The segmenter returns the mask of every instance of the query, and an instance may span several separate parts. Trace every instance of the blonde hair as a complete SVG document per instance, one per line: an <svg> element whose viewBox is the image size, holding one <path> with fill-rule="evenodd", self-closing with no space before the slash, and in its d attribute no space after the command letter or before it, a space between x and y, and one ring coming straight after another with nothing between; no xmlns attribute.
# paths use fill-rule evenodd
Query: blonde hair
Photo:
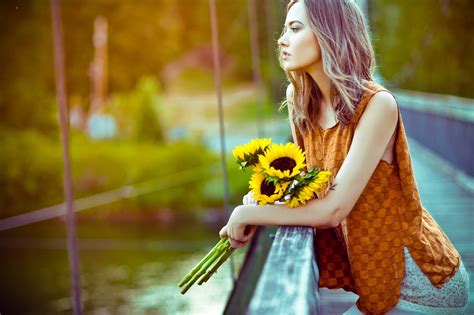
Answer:
<svg viewBox="0 0 474 315"><path fill-rule="evenodd" d="M323 68L331 83L331 99L338 121L345 126L349 124L355 111L358 102L364 91L369 89L363 85L368 81L372 81L372 74L375 69L375 57L367 25L362 13L356 3L352 0L302 0L307 10L309 25L313 31L319 43ZM315 122L320 109L320 102L322 98L322 94L316 83L309 74L303 71L288 71L283 66L281 47L279 45L278 52L280 65L284 70L290 82L288 87L286 100L280 105L280 110L287 105L290 118L301 134L315 129ZM293 4L299 0L291 0L287 7L287 13Z"/></svg>

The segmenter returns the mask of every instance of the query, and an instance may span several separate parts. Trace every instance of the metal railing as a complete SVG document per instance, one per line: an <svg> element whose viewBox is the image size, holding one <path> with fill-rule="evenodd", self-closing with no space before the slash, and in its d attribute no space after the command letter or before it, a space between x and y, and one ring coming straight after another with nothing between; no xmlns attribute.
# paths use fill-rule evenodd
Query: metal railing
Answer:
<svg viewBox="0 0 474 315"><path fill-rule="evenodd" d="M314 237L314 229L310 227L300 226L280 226L276 234L262 273L259 280L247 312L248 315L264 314L318 314L320 302L318 287L319 275L313 243Z"/></svg>
<svg viewBox="0 0 474 315"><path fill-rule="evenodd" d="M424 153L429 155L435 167L447 169L455 180L468 191L474 192L474 151L471 145L465 145L474 143L474 100L455 96L393 89L403 116L403 120L410 142L423 148Z"/></svg>

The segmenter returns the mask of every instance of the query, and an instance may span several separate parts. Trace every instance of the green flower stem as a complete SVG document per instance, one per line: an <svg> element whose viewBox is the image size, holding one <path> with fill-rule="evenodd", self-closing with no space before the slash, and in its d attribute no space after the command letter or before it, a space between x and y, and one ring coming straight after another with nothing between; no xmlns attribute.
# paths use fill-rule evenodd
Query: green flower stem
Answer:
<svg viewBox="0 0 474 315"><path fill-rule="evenodd" d="M222 264L229 256L228 255L229 251L233 247L229 246L228 247L224 249L223 253L217 261L212 267L209 271L206 272L206 273L201 279L198 284L200 285L206 282L217 270Z"/></svg>
<svg viewBox="0 0 474 315"><path fill-rule="evenodd" d="M225 249L224 255L222 255L218 262L214 265L212 269L204 276L198 284L200 285L203 283L207 282L210 278L218 269L227 259L235 250L235 248L232 248L230 245L229 247Z"/></svg>
<svg viewBox="0 0 474 315"><path fill-rule="evenodd" d="M224 253L223 249L226 245L222 244L220 246L202 266L197 273L195 273L186 285L181 292L181 294L185 294L189 289L201 276L207 272L207 268L217 259Z"/></svg>
<svg viewBox="0 0 474 315"><path fill-rule="evenodd" d="M194 277L209 261L213 261L215 258L215 256L219 256L222 251L222 249L226 240L225 239L221 239L217 245L202 259L200 263L196 265L180 283L179 285L180 287L184 285Z"/></svg>
<svg viewBox="0 0 474 315"><path fill-rule="evenodd" d="M222 244L224 244L227 239L227 237L225 237L220 239L220 240L208 254L190 271L180 282L178 286L180 287L184 285L185 283L189 281L194 274L201 269L201 268L212 255L219 249Z"/></svg>

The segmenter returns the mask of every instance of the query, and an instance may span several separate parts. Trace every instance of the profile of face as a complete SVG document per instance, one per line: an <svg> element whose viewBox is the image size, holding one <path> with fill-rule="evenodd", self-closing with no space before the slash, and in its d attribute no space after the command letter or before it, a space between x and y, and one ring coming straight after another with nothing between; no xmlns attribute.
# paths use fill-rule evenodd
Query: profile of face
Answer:
<svg viewBox="0 0 474 315"><path fill-rule="evenodd" d="M292 5L288 12L286 17L283 35L278 39L278 43L282 56L282 66L289 71L304 70L316 64L321 61L320 47L316 36L310 27L306 7L302 1L298 1Z"/></svg>

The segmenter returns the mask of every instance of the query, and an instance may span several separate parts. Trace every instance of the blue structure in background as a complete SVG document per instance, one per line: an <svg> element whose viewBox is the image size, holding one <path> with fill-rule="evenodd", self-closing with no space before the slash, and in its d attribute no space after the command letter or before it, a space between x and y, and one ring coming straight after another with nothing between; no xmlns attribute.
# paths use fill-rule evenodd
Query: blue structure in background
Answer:
<svg viewBox="0 0 474 315"><path fill-rule="evenodd" d="M467 186L469 190L474 191L474 165L473 158L474 152L473 148L474 138L474 100L447 95L443 95L413 91L398 90L396 94L401 110L408 137L415 140L441 160L440 167L449 167L451 175L461 180L463 186Z"/></svg>
<svg viewBox="0 0 474 315"><path fill-rule="evenodd" d="M117 132L117 126L114 117L110 115L104 114L93 114L89 119L87 125L87 131L90 138L95 139L101 139L112 138L116 136Z"/></svg>

